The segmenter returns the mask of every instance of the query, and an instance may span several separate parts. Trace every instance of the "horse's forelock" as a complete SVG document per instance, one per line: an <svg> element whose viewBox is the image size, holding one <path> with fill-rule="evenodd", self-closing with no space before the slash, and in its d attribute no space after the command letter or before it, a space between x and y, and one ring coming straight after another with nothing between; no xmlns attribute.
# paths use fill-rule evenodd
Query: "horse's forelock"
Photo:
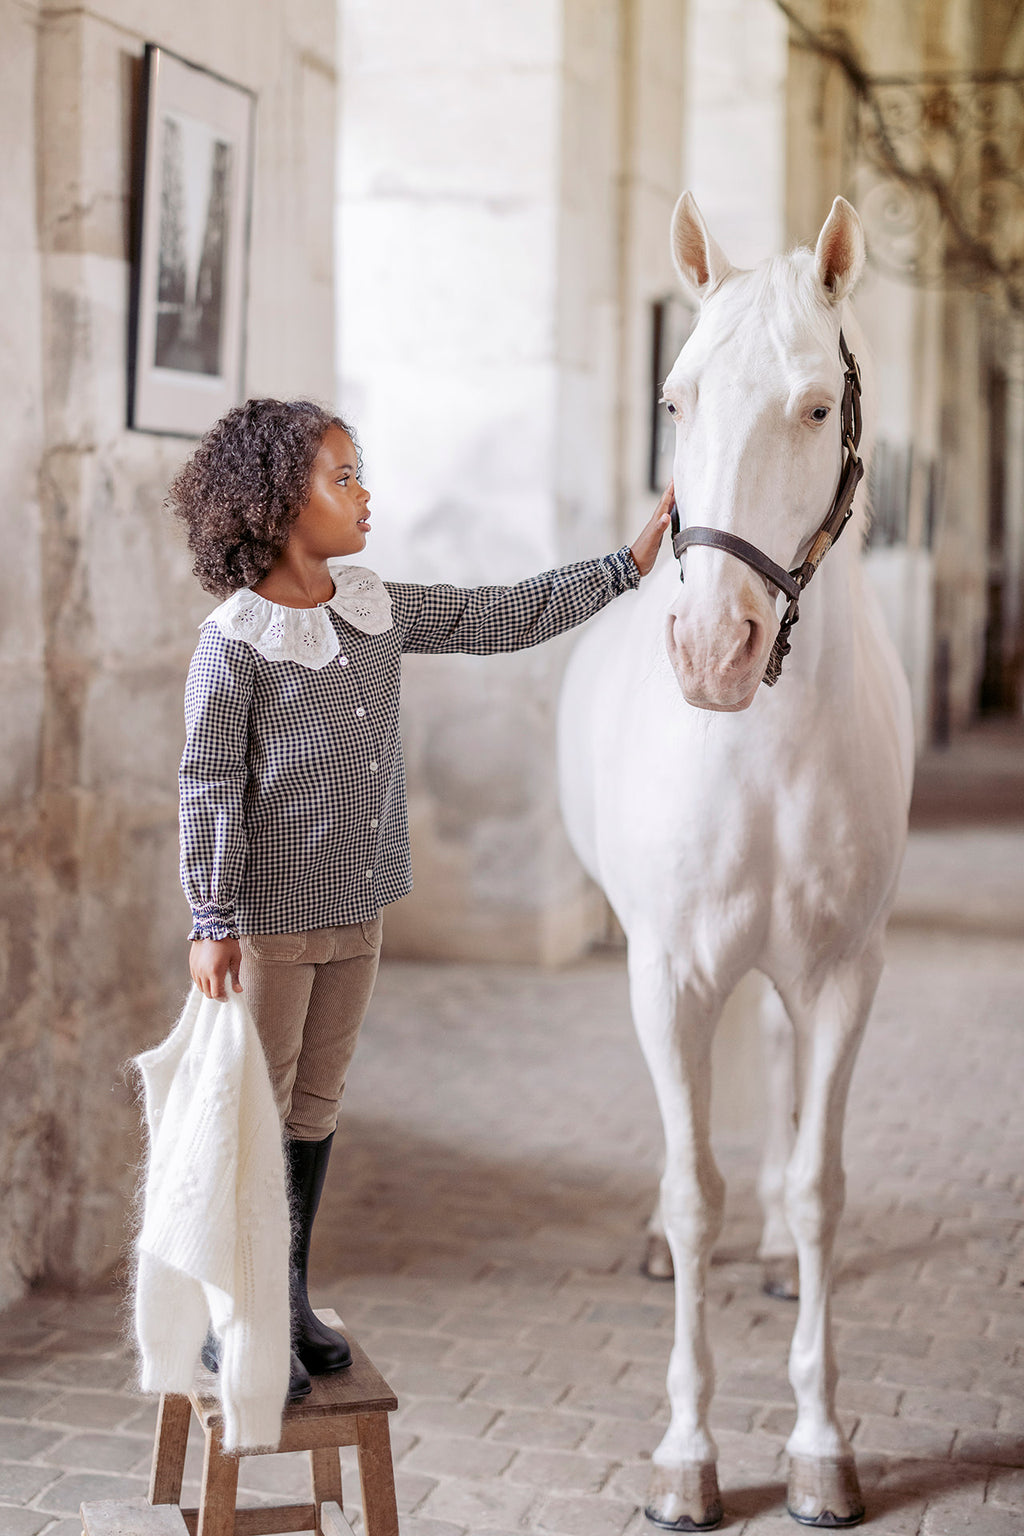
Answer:
<svg viewBox="0 0 1024 1536"><path fill-rule="evenodd" d="M798 336L809 332L825 351L831 353L836 345L836 309L829 301L816 274L813 252L801 246L785 255L773 257L756 270L761 279L761 297L773 314L777 330L785 335Z"/></svg>
<svg viewBox="0 0 1024 1536"><path fill-rule="evenodd" d="M815 343L828 355L836 349L836 310L824 292L815 271L813 251L800 247L785 255L772 257L751 270L735 269L704 305L705 326L701 328L707 340L717 347L739 330L749 335L751 326L762 326L766 335L776 338L783 351L806 351L808 341Z"/></svg>

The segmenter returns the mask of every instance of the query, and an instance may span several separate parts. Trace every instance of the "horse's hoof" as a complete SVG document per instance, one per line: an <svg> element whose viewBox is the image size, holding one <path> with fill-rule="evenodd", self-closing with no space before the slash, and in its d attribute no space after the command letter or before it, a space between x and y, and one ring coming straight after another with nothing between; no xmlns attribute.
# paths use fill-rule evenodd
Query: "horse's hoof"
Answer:
<svg viewBox="0 0 1024 1536"><path fill-rule="evenodd" d="M789 1462L789 1475L787 1495L787 1509L792 1518L802 1524L824 1529L846 1528L860 1523L864 1519L865 1511L853 1458L817 1458L791 1455Z"/></svg>
<svg viewBox="0 0 1024 1536"><path fill-rule="evenodd" d="M793 1255L766 1259L763 1264L763 1273L762 1288L764 1293L777 1299L792 1301L799 1301L799 1276L797 1259Z"/></svg>
<svg viewBox="0 0 1024 1536"><path fill-rule="evenodd" d="M674 1266L671 1251L667 1241L662 1233L648 1233L646 1248L641 1270L648 1278L656 1280L672 1280L674 1276Z"/></svg>
<svg viewBox="0 0 1024 1536"><path fill-rule="evenodd" d="M715 1463L687 1463L674 1467L654 1466L649 1483L645 1517L664 1530L691 1532L712 1530L721 1523L723 1516Z"/></svg>

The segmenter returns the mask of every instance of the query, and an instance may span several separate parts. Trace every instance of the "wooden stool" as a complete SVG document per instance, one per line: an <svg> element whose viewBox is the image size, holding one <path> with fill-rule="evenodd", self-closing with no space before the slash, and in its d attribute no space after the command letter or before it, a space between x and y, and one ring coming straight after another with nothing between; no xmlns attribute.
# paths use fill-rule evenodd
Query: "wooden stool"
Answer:
<svg viewBox="0 0 1024 1536"><path fill-rule="evenodd" d="M352 1529L343 1514L339 1446L357 1446L365 1536L399 1536L388 1415L397 1408L397 1397L365 1353L346 1331L354 1359L350 1368L314 1378L310 1396L285 1406L279 1451L310 1451L313 1503L235 1510L240 1456L257 1453L224 1454L221 1447L222 1417L219 1399L204 1388L203 1375L191 1394L161 1396L148 1505L135 1508L154 1517L167 1511L167 1525L131 1524L132 1504L97 1503L81 1507L86 1536L174 1536L176 1516L192 1536L268 1536L271 1532L314 1531L320 1536L348 1536ZM199 1508L179 1510L189 1426L194 1411L206 1436ZM317 1313L330 1326L341 1327L336 1312Z"/></svg>

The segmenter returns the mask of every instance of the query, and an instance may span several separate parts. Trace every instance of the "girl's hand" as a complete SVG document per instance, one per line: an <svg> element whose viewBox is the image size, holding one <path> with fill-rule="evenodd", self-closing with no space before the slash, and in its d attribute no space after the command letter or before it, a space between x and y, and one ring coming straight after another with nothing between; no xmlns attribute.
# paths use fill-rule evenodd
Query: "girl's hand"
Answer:
<svg viewBox="0 0 1024 1536"><path fill-rule="evenodd" d="M190 973L194 983L206 997L217 1000L226 1000L225 982L229 972L233 978L235 992L241 992L242 988L238 978L241 959L241 946L236 938L218 939L198 939L191 942L189 960Z"/></svg>
<svg viewBox="0 0 1024 1536"><path fill-rule="evenodd" d="M669 526L671 509L674 501L674 488L671 481L662 496L651 519L631 546L632 556L641 576L646 576L653 568L663 535Z"/></svg>

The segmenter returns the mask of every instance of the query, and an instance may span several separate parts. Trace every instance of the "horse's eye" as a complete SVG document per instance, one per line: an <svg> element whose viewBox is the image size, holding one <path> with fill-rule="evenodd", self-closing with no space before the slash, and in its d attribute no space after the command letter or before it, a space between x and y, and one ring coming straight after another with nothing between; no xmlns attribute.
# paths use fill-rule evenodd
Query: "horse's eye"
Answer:
<svg viewBox="0 0 1024 1536"><path fill-rule="evenodd" d="M817 423L823 423L828 417L830 413L828 407L822 406L813 409L810 414L813 421Z"/></svg>
<svg viewBox="0 0 1024 1536"><path fill-rule="evenodd" d="M669 414L673 416L677 415L677 408L672 402L664 401Z"/></svg>

